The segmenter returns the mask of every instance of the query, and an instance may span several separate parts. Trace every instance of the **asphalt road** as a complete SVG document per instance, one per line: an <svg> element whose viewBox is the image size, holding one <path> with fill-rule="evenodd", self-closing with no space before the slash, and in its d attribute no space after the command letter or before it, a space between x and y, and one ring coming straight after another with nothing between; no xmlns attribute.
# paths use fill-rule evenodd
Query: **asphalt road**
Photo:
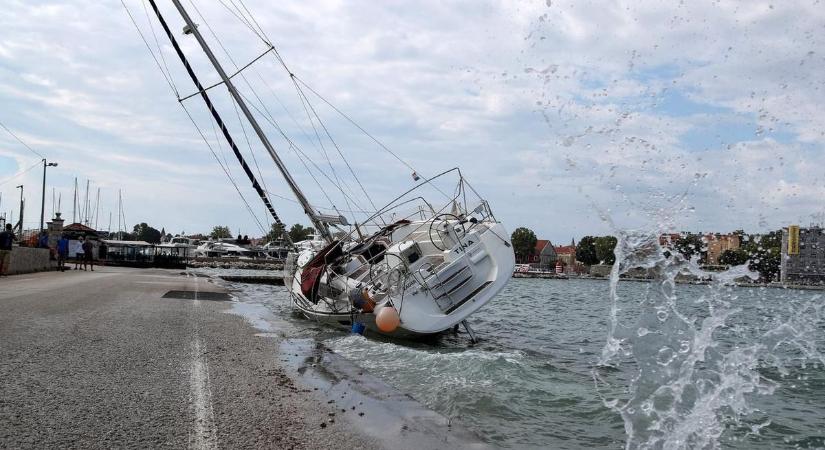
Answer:
<svg viewBox="0 0 825 450"><path fill-rule="evenodd" d="M229 302L162 298L169 291L223 292L204 278L181 275L179 271L96 268L95 272L75 271L14 276L0 279L0 448L160 448L379 448L387 445L373 441L346 423L327 420L335 410L304 387L296 386L277 363L278 342L261 337L242 317L225 313Z"/></svg>

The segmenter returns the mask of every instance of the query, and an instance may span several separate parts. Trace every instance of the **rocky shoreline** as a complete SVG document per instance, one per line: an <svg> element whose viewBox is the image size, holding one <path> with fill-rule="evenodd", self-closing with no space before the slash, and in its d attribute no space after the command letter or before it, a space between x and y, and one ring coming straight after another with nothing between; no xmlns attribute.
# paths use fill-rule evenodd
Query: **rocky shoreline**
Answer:
<svg viewBox="0 0 825 450"><path fill-rule="evenodd" d="M210 258L197 258L187 262L186 266L192 268L205 268L228 269L257 270L263 270L278 271L283 270L283 262L279 261L253 260L228 259Z"/></svg>

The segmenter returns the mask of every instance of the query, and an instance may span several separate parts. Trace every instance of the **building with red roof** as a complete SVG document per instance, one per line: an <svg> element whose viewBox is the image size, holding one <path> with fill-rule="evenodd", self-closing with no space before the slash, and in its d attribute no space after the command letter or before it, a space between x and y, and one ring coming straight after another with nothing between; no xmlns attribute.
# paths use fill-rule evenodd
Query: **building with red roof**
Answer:
<svg viewBox="0 0 825 450"><path fill-rule="evenodd" d="M552 270L556 260L556 255L554 247L550 241L541 239L536 241L533 253L528 258L518 258L523 260L519 261L520 264L529 264L533 267L540 270Z"/></svg>

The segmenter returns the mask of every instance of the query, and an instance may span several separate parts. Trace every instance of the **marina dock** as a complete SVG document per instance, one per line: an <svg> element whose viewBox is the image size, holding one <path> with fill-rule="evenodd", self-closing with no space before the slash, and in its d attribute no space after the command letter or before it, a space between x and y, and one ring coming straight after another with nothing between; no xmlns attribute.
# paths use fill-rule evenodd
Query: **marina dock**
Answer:
<svg viewBox="0 0 825 450"><path fill-rule="evenodd" d="M379 435L370 431L370 417L377 412L358 406L344 414L314 387L290 375L283 362L277 332L263 335L240 316L228 313L233 303L226 290L204 278L169 270L96 267L94 271L47 272L0 279L0 416L2 448L110 448L114 447L281 448L411 448L421 442L420 435L403 430L420 430L433 438L422 441L456 447L479 446L479 441L471 435L461 435L455 424L450 429L444 417L431 412L410 416L408 407ZM380 393L385 398L402 395Z"/></svg>
<svg viewBox="0 0 825 450"><path fill-rule="evenodd" d="M569 277L564 274L560 274L553 272L537 272L533 271L529 272L520 272L516 271L518 272L513 272L513 278L532 278L555 279L566 279Z"/></svg>
<svg viewBox="0 0 825 450"><path fill-rule="evenodd" d="M284 281L283 276L279 275L220 275L219 278L226 281L235 282L257 284L284 285Z"/></svg>

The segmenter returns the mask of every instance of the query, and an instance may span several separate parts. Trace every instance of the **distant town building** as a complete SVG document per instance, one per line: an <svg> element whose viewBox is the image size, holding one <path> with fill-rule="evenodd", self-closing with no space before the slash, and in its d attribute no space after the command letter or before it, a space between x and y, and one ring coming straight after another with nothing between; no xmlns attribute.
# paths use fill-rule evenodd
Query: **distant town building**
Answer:
<svg viewBox="0 0 825 450"><path fill-rule="evenodd" d="M533 254L528 259L527 263L533 267L542 270L554 270L554 266L557 258L552 243L548 240L537 240Z"/></svg>
<svg viewBox="0 0 825 450"><path fill-rule="evenodd" d="M575 245L570 245L566 246L556 246L554 249L558 260L565 266L571 267L575 265L576 261L576 249Z"/></svg>
<svg viewBox="0 0 825 450"><path fill-rule="evenodd" d="M795 224L782 229L781 261L780 266L780 281L794 283L825 283L825 230L820 226L813 226L806 228L801 228Z"/></svg>
<svg viewBox="0 0 825 450"><path fill-rule="evenodd" d="M728 250L736 250L740 248L741 242L740 236L736 234L728 234L710 233L703 236L703 240L706 246L706 255L707 253L705 264L712 265L718 265L721 257L722 253Z"/></svg>
<svg viewBox="0 0 825 450"><path fill-rule="evenodd" d="M659 236L659 243L661 247L668 248L672 248L676 241L682 237L682 234L678 233L666 233Z"/></svg>
<svg viewBox="0 0 825 450"><path fill-rule="evenodd" d="M62 231L66 234L69 239L91 238L95 239L98 238L98 234L96 230L92 229L92 228L80 223L72 223L72 224L64 226Z"/></svg>

